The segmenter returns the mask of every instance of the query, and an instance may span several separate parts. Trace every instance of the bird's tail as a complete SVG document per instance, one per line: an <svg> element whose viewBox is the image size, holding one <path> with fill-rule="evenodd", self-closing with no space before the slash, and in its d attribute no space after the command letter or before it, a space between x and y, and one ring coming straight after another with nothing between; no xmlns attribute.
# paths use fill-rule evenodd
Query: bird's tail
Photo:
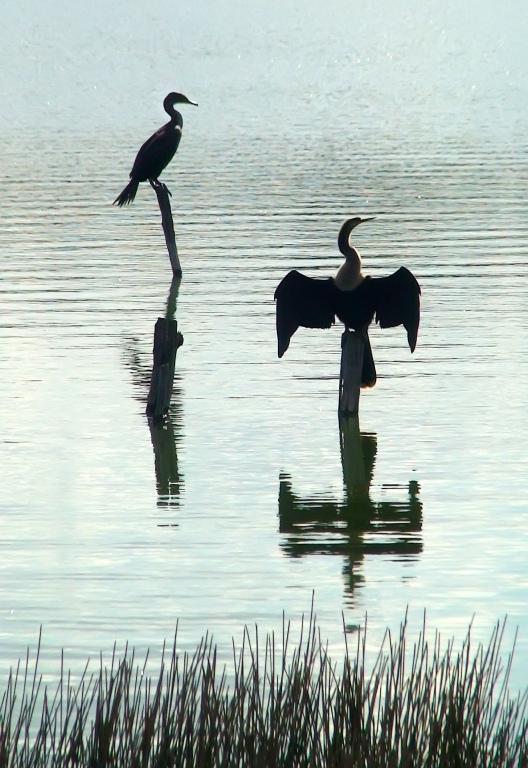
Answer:
<svg viewBox="0 0 528 768"><path fill-rule="evenodd" d="M364 388L368 388L372 387L376 384L377 374L368 332L367 331L364 345L362 370L361 387Z"/></svg>
<svg viewBox="0 0 528 768"><path fill-rule="evenodd" d="M127 185L114 201L113 205L117 203L119 207L132 203L136 195L139 185L139 181L135 179L131 179Z"/></svg>

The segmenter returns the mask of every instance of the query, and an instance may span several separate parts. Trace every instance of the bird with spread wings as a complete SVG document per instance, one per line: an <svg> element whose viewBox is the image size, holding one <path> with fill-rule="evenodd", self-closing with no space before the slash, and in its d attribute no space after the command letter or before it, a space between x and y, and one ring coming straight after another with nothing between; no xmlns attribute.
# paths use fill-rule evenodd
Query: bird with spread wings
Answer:
<svg viewBox="0 0 528 768"><path fill-rule="evenodd" d="M363 276L361 259L358 252L350 243L351 232L359 223L370 220L357 217L346 220L341 228L338 239L338 247L346 259L334 278L318 279L309 277L295 270L290 271L282 280L275 291L276 309L276 323L279 359L287 351L292 337L299 327L314 328L330 328L337 317L348 329L365 333L365 343L362 374L362 386L373 386L376 381L376 370L368 335L368 327L373 320L383 328L404 325L411 353L416 347L420 317L420 301L421 289L414 275L404 265L388 277L376 278Z"/></svg>

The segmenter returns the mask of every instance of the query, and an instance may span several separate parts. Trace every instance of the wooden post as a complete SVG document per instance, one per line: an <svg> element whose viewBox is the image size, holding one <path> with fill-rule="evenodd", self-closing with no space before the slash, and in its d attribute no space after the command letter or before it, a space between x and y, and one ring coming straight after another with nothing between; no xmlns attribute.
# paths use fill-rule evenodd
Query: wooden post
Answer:
<svg viewBox="0 0 528 768"><path fill-rule="evenodd" d="M182 271L177 251L173 221L169 197L170 193L165 184L154 179L150 179L150 184L156 193L161 214L162 220L162 224L174 278L181 277Z"/></svg>
<svg viewBox="0 0 528 768"><path fill-rule="evenodd" d="M339 392L339 415L346 417L354 417L358 415L362 372L364 345L364 335L347 329L342 333L341 346L342 350L341 357Z"/></svg>
<svg viewBox="0 0 528 768"><path fill-rule="evenodd" d="M183 335L177 331L177 321L158 318L154 331L153 366L150 388L147 400L146 415L160 421L168 413L172 392L177 349L183 344Z"/></svg>

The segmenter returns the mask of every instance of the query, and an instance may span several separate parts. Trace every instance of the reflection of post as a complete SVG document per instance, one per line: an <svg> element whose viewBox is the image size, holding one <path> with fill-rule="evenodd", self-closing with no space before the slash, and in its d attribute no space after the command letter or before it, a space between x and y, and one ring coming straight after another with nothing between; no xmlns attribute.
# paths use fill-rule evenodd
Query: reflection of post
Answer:
<svg viewBox="0 0 528 768"><path fill-rule="evenodd" d="M170 193L166 185L159 181L151 179L150 184L156 193L161 214L162 220L162 225L174 277L182 277L182 271L177 251L174 228L171 209L169 198Z"/></svg>
<svg viewBox="0 0 528 768"><path fill-rule="evenodd" d="M168 413L172 392L177 349L183 344L183 335L177 331L177 321L158 317L154 332L153 367L150 388L147 400L146 415L155 419L163 419L164 415Z"/></svg>
<svg viewBox="0 0 528 768"><path fill-rule="evenodd" d="M181 282L181 277L175 277L172 281L169 291L166 308L165 317L168 320L174 320L176 311L178 295L179 295L179 289Z"/></svg>
<svg viewBox="0 0 528 768"><path fill-rule="evenodd" d="M415 558L422 550L422 506L419 496L419 484L415 481L409 481L406 501L386 500L375 502L369 497L377 452L377 435L360 432L358 418L340 419L340 442L345 492L343 502L337 502L325 494L296 495L289 476L281 473L278 498L279 530L285 536L281 546L289 557L301 557L311 554L337 554L347 558L344 570L347 590L351 596L364 579L360 566L366 555L383 555L401 558ZM384 487L392 494L406 486L393 485Z"/></svg>
<svg viewBox="0 0 528 768"><path fill-rule="evenodd" d="M349 498L354 495L354 491L364 491L368 492L368 485L365 472L364 459L362 452L361 439L359 427L359 421L357 415L350 418L339 418L341 459L342 463L344 484Z"/></svg>
<svg viewBox="0 0 528 768"><path fill-rule="evenodd" d="M341 345L342 349L339 390L339 413L346 417L357 417L359 408L359 402L362 374L364 343L364 338L363 334L346 329L342 335Z"/></svg>
<svg viewBox="0 0 528 768"><path fill-rule="evenodd" d="M149 427L154 451L155 461L156 484L158 496L158 505L163 506L170 506L177 504L181 485L179 474L175 440L172 422L169 417L163 424L149 419Z"/></svg>

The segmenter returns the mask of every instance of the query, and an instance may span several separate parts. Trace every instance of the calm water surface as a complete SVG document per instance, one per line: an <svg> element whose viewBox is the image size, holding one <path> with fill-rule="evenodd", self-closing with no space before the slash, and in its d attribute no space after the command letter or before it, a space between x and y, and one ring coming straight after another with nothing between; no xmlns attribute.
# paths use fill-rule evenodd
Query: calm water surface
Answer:
<svg viewBox="0 0 528 768"><path fill-rule="evenodd" d="M157 652L179 620L180 647L191 650L209 629L226 655L246 624L278 632L283 610L296 626L314 594L319 624L336 656L343 650L342 615L350 627L368 622L372 646L409 611L411 630L417 632L425 609L429 626L461 639L474 615L476 637L486 640L496 619L509 615L508 644L519 626L515 684L528 685L528 431L528 201L528 73L524 52L528 12L524 4L456 3L304 3L214 5L202 0L175 11L172 3L93 3L41 5L27 0L7 11L0 38L2 172L0 179L0 679L43 629L43 666L50 679L57 674L60 647L73 669L117 642ZM276 358L273 292L291 267L322 278L339 266L336 236L344 217L358 214L378 217L356 231L366 273L384 276L405 263L423 285L423 314L417 351L410 356L402 329L371 333L380 378L375 389L362 394L358 427L339 431L337 401L341 329L298 332L284 360ZM169 90L181 90L201 105L184 109L184 139L167 173L184 280L173 288L155 197L146 184L129 210L112 208L141 142L164 121L160 102ZM178 355L170 423L164 431L150 427L144 415L149 380L154 322L173 300L185 342Z"/></svg>

